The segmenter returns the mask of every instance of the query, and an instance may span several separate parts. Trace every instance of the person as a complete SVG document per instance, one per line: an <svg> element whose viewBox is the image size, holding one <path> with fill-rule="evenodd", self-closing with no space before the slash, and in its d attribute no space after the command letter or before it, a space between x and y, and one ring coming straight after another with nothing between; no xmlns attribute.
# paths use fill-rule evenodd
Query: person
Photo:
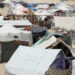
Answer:
<svg viewBox="0 0 75 75"><path fill-rule="evenodd" d="M61 30L60 33L63 34L62 40L68 45L72 47L72 43L71 36L69 33L69 31L65 30Z"/></svg>

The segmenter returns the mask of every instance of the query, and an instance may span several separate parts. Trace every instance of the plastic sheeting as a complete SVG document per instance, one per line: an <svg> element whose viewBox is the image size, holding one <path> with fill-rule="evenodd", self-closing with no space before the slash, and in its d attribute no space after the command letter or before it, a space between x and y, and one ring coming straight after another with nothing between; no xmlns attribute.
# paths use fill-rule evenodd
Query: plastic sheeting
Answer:
<svg viewBox="0 0 75 75"><path fill-rule="evenodd" d="M72 63L72 75L75 75L75 60L73 60Z"/></svg>
<svg viewBox="0 0 75 75"><path fill-rule="evenodd" d="M0 25L1 26L2 26L6 24L15 25L13 26L17 25L15 26L22 26L20 25L25 26L32 26L33 24L28 20L2 20L1 18Z"/></svg>
<svg viewBox="0 0 75 75"><path fill-rule="evenodd" d="M45 48L51 45L56 42L57 38L56 39L53 35L52 37L47 40L46 40L38 45L35 46L36 48L41 47L41 48Z"/></svg>
<svg viewBox="0 0 75 75"><path fill-rule="evenodd" d="M75 30L75 17L54 17L55 27L57 28L61 28L69 30Z"/></svg>
<svg viewBox="0 0 75 75"><path fill-rule="evenodd" d="M23 46L19 46L19 47L13 55L9 61L5 66L5 75L45 75L45 73L48 69L49 67L54 61L56 57L60 51L59 49L57 50L52 50L54 49L50 50L51 49L47 50L49 49L36 48Z"/></svg>
<svg viewBox="0 0 75 75"><path fill-rule="evenodd" d="M32 33L29 31L23 31L19 30L14 27L10 25L4 25L4 26L0 28L0 40L1 42L14 41L14 40L25 41L32 43Z"/></svg>

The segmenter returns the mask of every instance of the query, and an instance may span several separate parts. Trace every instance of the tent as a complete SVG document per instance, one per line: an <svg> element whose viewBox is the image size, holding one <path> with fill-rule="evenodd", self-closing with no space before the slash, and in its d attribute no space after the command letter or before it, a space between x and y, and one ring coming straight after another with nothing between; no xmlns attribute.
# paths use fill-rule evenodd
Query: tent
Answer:
<svg viewBox="0 0 75 75"><path fill-rule="evenodd" d="M23 6L20 4L15 4L14 6L12 5L9 10L10 11L11 10L10 14L11 12L15 15L25 15L28 10L28 9Z"/></svg>
<svg viewBox="0 0 75 75"><path fill-rule="evenodd" d="M4 26L5 24L9 24L15 26L32 26L33 24L28 20L1 20L0 22L0 26Z"/></svg>
<svg viewBox="0 0 75 75"><path fill-rule="evenodd" d="M75 75L75 60L73 60L72 63L72 75Z"/></svg>
<svg viewBox="0 0 75 75"><path fill-rule="evenodd" d="M55 16L54 18L55 28L61 28L62 30L62 28L70 31L71 30L75 30L75 17L57 17Z"/></svg>
<svg viewBox="0 0 75 75"><path fill-rule="evenodd" d="M25 31L19 30L16 28L10 25L4 25L4 26L0 28L0 41L1 47L0 45L1 51L1 57L0 55L1 59L0 62L7 62L10 58L16 49L19 45L32 45L33 42L32 37L32 33L29 31Z"/></svg>
<svg viewBox="0 0 75 75"><path fill-rule="evenodd" d="M46 33L46 29L42 27L36 27L32 28L32 33L33 39L33 43L37 42L37 41L39 37L42 38Z"/></svg>
<svg viewBox="0 0 75 75"><path fill-rule="evenodd" d="M26 41L30 42L31 44L32 40L32 33L29 31L22 31L17 29L11 25L7 24L5 25L4 26L0 28L0 42L6 42L15 40Z"/></svg>
<svg viewBox="0 0 75 75"><path fill-rule="evenodd" d="M48 34L48 35L45 35L43 38L33 45L33 47L40 48L40 47L46 49L46 48L53 48L53 49L62 49L66 56L72 56L72 54L71 51L70 51L71 49L70 49L70 46L69 46L63 41L61 39L58 39L56 38L57 37L56 34L51 34L51 35ZM62 37L62 35L58 35L59 37ZM55 36L54 35L55 35ZM55 36L56 36L56 37Z"/></svg>
<svg viewBox="0 0 75 75"><path fill-rule="evenodd" d="M61 9L59 10L67 11L71 10L71 7L67 4L59 4L55 6L57 7L55 8Z"/></svg>
<svg viewBox="0 0 75 75"><path fill-rule="evenodd" d="M45 75L45 73L48 69L51 64L53 63L56 58L56 57L59 53L61 50L57 50L59 49L55 50L50 49L48 50L49 49L36 48L23 46L19 46L18 48L9 61L5 66L5 75L13 75L11 74L15 75L14 74L19 75L23 74L21 75Z"/></svg>
<svg viewBox="0 0 75 75"><path fill-rule="evenodd" d="M37 10L37 11L33 13L36 15L47 16L54 15L50 13L46 10Z"/></svg>
<svg viewBox="0 0 75 75"><path fill-rule="evenodd" d="M46 48L56 42L57 38L56 39L53 35L52 37L47 40L46 40L38 45L34 47L38 48L39 47Z"/></svg>
<svg viewBox="0 0 75 75"><path fill-rule="evenodd" d="M40 4L34 8L39 9L45 9L49 7L49 5L47 4Z"/></svg>
<svg viewBox="0 0 75 75"><path fill-rule="evenodd" d="M8 4L12 3L11 2L10 0L4 0L3 3Z"/></svg>
<svg viewBox="0 0 75 75"><path fill-rule="evenodd" d="M68 57L72 57L71 49L69 45L68 45L63 41L60 39L61 40L56 40L58 41L49 47L46 48L58 49L62 49L66 56Z"/></svg>

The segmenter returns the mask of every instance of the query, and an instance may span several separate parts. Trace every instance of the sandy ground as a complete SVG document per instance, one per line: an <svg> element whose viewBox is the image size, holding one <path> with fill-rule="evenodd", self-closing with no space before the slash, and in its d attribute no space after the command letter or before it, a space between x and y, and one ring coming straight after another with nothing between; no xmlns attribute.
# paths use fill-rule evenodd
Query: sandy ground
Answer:
<svg viewBox="0 0 75 75"><path fill-rule="evenodd" d="M1 65L0 63L0 75L4 75L4 67L6 63L2 63Z"/></svg>
<svg viewBox="0 0 75 75"><path fill-rule="evenodd" d="M6 16L8 11L8 7L3 7L5 8L0 8L0 14L3 14L1 15Z"/></svg>

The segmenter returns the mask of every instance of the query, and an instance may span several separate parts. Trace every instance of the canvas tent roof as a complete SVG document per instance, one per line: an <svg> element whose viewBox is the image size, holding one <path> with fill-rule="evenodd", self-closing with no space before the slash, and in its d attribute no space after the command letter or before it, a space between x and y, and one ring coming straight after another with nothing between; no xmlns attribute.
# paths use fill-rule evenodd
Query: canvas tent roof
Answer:
<svg viewBox="0 0 75 75"><path fill-rule="evenodd" d="M75 60L73 60L72 63L72 75L75 75Z"/></svg>
<svg viewBox="0 0 75 75"><path fill-rule="evenodd" d="M24 15L27 14L23 11L27 11L29 10L20 4L16 4L14 7L13 11L12 9L13 14L18 15Z"/></svg>
<svg viewBox="0 0 75 75"><path fill-rule="evenodd" d="M61 28L69 30L75 30L75 17L54 17L55 27L57 28Z"/></svg>
<svg viewBox="0 0 75 75"><path fill-rule="evenodd" d="M71 10L71 7L67 4L62 4L64 3L56 5L56 8L61 9L59 10L67 11Z"/></svg>
<svg viewBox="0 0 75 75"><path fill-rule="evenodd" d="M1 20L0 22L0 26L2 26L6 24L15 25L13 26L17 25L15 26L22 26L20 25L25 26L32 26L33 24L28 20Z"/></svg>
<svg viewBox="0 0 75 75"><path fill-rule="evenodd" d="M56 43L55 43L50 47L47 48L58 49L62 49L66 56L68 57L68 56L72 57L72 54L70 50L71 50L70 46L65 43L65 42L60 39L59 40L58 39Z"/></svg>
<svg viewBox="0 0 75 75"><path fill-rule="evenodd" d="M40 15L45 16L54 15L50 13L46 10L39 10L33 13L36 15Z"/></svg>
<svg viewBox="0 0 75 75"><path fill-rule="evenodd" d="M38 45L34 46L37 48L41 48L39 47L43 48L46 48L56 42L57 38L56 39L53 35L52 37L47 40L46 40Z"/></svg>
<svg viewBox="0 0 75 75"><path fill-rule="evenodd" d="M16 74L17 75L22 75L20 74L25 75L45 75L45 71L48 70L49 66L53 63L56 57L60 51L61 50L52 50L51 48L51 50L39 48L29 47L23 46L19 46L19 47L13 55L9 61L5 66L5 73L8 75Z"/></svg>
<svg viewBox="0 0 75 75"><path fill-rule="evenodd" d="M32 42L32 33L29 31L23 31L19 30L12 26L8 24L6 25L4 25L4 26L0 28L0 42L4 42L17 40L24 41ZM15 38L15 36L16 36L16 37Z"/></svg>
<svg viewBox="0 0 75 75"><path fill-rule="evenodd" d="M38 9L41 8L41 9L45 9L49 7L49 5L47 4L40 4L34 8Z"/></svg>

